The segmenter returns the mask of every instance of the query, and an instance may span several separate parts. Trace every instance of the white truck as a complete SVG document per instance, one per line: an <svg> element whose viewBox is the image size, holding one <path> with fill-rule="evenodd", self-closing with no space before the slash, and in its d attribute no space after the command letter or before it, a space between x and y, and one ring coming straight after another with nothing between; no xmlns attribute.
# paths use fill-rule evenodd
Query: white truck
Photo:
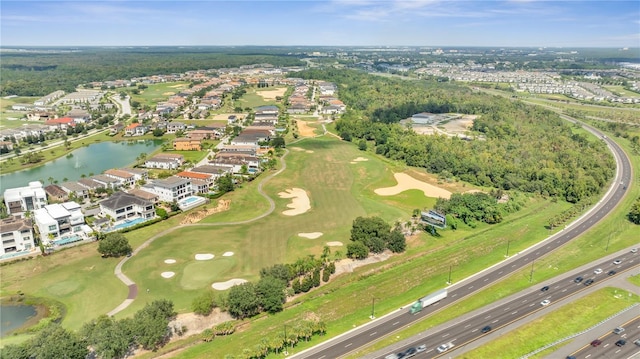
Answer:
<svg viewBox="0 0 640 359"><path fill-rule="evenodd" d="M447 297L447 289L442 289L417 300L410 308L409 314L415 314L421 311L425 307L429 305L433 304Z"/></svg>

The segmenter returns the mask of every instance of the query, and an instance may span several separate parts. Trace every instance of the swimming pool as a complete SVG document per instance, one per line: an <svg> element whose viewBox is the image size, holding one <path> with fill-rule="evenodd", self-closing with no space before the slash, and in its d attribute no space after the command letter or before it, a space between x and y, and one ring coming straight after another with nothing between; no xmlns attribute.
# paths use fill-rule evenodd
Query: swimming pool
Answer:
<svg viewBox="0 0 640 359"><path fill-rule="evenodd" d="M0 255L0 260L5 259L13 258L16 257L28 254L31 251L19 251L17 252L11 252Z"/></svg>
<svg viewBox="0 0 640 359"><path fill-rule="evenodd" d="M183 199L179 201L178 200L178 205L181 210L187 210L202 204L206 203L206 199L198 196L190 196L188 197Z"/></svg>
<svg viewBox="0 0 640 359"><path fill-rule="evenodd" d="M81 237L77 235L72 235L74 236L63 237L59 239L55 240L52 241L53 244L58 245L64 245L80 241L83 239Z"/></svg>
<svg viewBox="0 0 640 359"><path fill-rule="evenodd" d="M137 219L129 220L124 220L124 222L116 225L111 228L111 231L114 231L133 226L146 221L146 219L144 218L135 218Z"/></svg>

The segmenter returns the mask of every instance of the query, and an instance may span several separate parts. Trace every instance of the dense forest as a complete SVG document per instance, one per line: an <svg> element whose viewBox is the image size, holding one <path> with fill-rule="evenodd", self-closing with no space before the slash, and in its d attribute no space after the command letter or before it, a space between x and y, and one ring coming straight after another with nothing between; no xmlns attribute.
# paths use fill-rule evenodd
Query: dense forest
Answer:
<svg viewBox="0 0 640 359"><path fill-rule="evenodd" d="M73 91L79 85L94 81L105 81L145 76L186 72L192 70L225 68L264 63L268 63L275 66L290 66L303 65L297 57L284 55L277 51L270 51L260 48L246 48L241 50L184 48L155 48L112 49L106 48L83 48L76 51L24 52L3 52L0 67L2 74L0 81L0 96L14 95L23 96L42 96L57 90Z"/></svg>
<svg viewBox="0 0 640 359"><path fill-rule="evenodd" d="M369 75L353 71L332 69L322 70L311 69L300 73L300 77L333 81L338 85L340 97L350 110L336 122L337 131L343 139L353 141L367 141L373 144L376 153L395 160L404 161L407 165L426 168L430 173L450 175L473 184L505 190L516 190L561 198L574 203L599 192L614 174L615 163L604 143L572 130L571 125L549 111L499 97L492 97L455 84L421 81L409 81ZM399 124L400 120L420 112L478 114L470 131L470 140L440 135L428 136L421 135Z"/></svg>

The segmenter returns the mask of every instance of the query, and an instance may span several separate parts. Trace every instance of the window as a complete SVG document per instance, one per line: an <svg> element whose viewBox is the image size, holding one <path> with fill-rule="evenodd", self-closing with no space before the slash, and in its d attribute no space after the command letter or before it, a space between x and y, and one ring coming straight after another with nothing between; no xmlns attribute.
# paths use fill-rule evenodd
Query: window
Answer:
<svg viewBox="0 0 640 359"><path fill-rule="evenodd" d="M55 231L57 228L57 226L55 225L50 225L48 228L49 231Z"/></svg>

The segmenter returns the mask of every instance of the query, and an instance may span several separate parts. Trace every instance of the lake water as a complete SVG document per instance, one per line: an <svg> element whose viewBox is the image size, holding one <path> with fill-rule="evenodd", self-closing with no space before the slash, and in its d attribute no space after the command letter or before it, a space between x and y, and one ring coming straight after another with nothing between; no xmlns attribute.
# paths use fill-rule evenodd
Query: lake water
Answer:
<svg viewBox="0 0 640 359"><path fill-rule="evenodd" d="M79 180L84 175L88 177L91 173L97 175L109 169L129 166L134 164L138 156L142 153L150 154L163 144L161 140L148 140L144 141L103 142L94 144L75 150L65 157L58 158L41 166L0 176L0 195L8 188L27 186L30 181L41 181L45 186L50 184L49 177L61 183L65 177L69 181Z"/></svg>
<svg viewBox="0 0 640 359"><path fill-rule="evenodd" d="M28 319L36 315L36 309L34 306L10 305L2 305L0 308L1 316L0 337L13 330L17 329L23 325Z"/></svg>

